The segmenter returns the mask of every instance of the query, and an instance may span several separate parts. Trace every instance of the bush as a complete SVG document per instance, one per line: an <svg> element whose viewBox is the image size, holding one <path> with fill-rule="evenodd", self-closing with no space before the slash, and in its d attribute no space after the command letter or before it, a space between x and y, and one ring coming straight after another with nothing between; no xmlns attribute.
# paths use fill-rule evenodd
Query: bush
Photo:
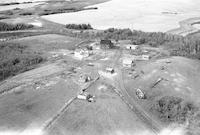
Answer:
<svg viewBox="0 0 200 135"><path fill-rule="evenodd" d="M30 12L24 12L26 13L21 13L19 14L25 16L29 15L33 15L34 14Z"/></svg>
<svg viewBox="0 0 200 135"><path fill-rule="evenodd" d="M71 29L80 30L84 30L93 29L91 25L89 24L68 24L67 23L66 28Z"/></svg>
<svg viewBox="0 0 200 135"><path fill-rule="evenodd" d="M32 25L27 25L22 23L14 24L9 24L2 22L0 22L0 31L7 31L22 30L29 29L35 27Z"/></svg>
<svg viewBox="0 0 200 135"><path fill-rule="evenodd" d="M15 75L21 72L23 72L33 68L33 66L40 63L44 61L44 58L37 53L31 52L26 46L18 45L20 44L5 43L1 43L0 46L0 81L6 79L7 77Z"/></svg>
<svg viewBox="0 0 200 135"><path fill-rule="evenodd" d="M1 15L0 20L7 19L10 17L2 16Z"/></svg>
<svg viewBox="0 0 200 135"><path fill-rule="evenodd" d="M188 102L184 102L182 98L176 97L166 96L164 97L163 97L159 100L156 103L152 108L158 115L161 120L165 122L176 122L181 123L186 121L188 117L192 115L194 113L195 109L194 105L193 104Z"/></svg>

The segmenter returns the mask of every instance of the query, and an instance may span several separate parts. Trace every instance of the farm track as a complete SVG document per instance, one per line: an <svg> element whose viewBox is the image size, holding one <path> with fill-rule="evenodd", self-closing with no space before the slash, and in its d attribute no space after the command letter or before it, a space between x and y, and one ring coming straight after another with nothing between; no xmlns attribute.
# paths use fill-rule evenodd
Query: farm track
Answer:
<svg viewBox="0 0 200 135"><path fill-rule="evenodd" d="M126 88L125 87L122 74L121 71L121 69L119 69L119 80L115 80L116 86L119 88L112 88L114 91L122 100L137 116L142 122L146 124L146 126L152 130L155 134L158 134L162 128L161 127L161 126L154 121L141 107L135 100L134 98L130 96ZM119 60L122 54L122 50L118 51L116 51L115 58L112 64L113 68L115 67L117 69L116 67L117 63Z"/></svg>
<svg viewBox="0 0 200 135"><path fill-rule="evenodd" d="M45 122L44 126L41 128L46 131L51 128L62 115L66 112L68 108L77 98L77 96L76 96L74 97L73 97L65 103L63 107L59 110L57 114ZM80 94L84 92L82 91L85 91L89 88L96 82L98 81L100 77L98 76L97 78L92 81L89 85L84 88L80 90Z"/></svg>
<svg viewBox="0 0 200 135"><path fill-rule="evenodd" d="M74 102L77 97L75 97L71 98L69 101L68 100L65 104L59 111L56 115L51 118L46 122L45 123L43 127L43 130L47 130L61 117L68 108L73 102L73 100Z"/></svg>
<svg viewBox="0 0 200 135"><path fill-rule="evenodd" d="M118 84L118 86L123 94L120 94L123 96L119 96L125 98L123 99L127 105L131 108L131 110L135 112L135 113L140 119L142 121L155 133L158 134L162 128L158 123L151 118L152 117L148 115L150 114L147 114L137 102L134 98L135 97L130 96L130 94L129 94L127 89L125 88L124 81L122 75L122 73L120 73L120 77L121 76L119 80L118 81L119 86Z"/></svg>

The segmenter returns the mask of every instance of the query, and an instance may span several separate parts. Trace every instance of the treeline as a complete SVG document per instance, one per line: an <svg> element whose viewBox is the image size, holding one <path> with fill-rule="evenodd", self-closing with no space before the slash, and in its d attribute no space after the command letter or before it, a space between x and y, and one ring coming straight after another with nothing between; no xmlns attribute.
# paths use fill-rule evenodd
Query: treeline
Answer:
<svg viewBox="0 0 200 135"><path fill-rule="evenodd" d="M1 3L0 6L5 6L14 5L25 4L34 3L32 2L21 2L23 3L17 2L12 2L10 3Z"/></svg>
<svg viewBox="0 0 200 135"><path fill-rule="evenodd" d="M46 9L40 12L39 15L39 16L48 15L61 13L74 12L79 11L82 9L78 9L73 7L72 8L68 8L62 9L63 8L59 9Z"/></svg>
<svg viewBox="0 0 200 135"><path fill-rule="evenodd" d="M23 46L19 44L7 43L0 43L0 81L1 81L9 77L9 76L13 76L19 73L32 69L35 65L40 63L44 61L45 60L39 53L33 52L30 50L29 50L27 46Z"/></svg>
<svg viewBox="0 0 200 135"><path fill-rule="evenodd" d="M173 56L183 56L187 57L196 58L200 59L200 39L195 37L185 37L177 35L175 35L159 32L145 32L127 29L117 29L112 28L102 31L93 31L95 32L87 31L82 31L79 33L71 32L71 35L74 36L82 38L88 38L88 37L92 39L96 38L105 39L122 40L131 40L133 44L137 44L138 45L143 44L147 44L153 47L157 47L162 46L168 48Z"/></svg>
<svg viewBox="0 0 200 135"><path fill-rule="evenodd" d="M84 30L93 29L91 25L89 24L66 24L66 28L69 29L82 30Z"/></svg>
<svg viewBox="0 0 200 135"><path fill-rule="evenodd" d="M10 24L2 22L0 22L0 31L9 31L22 30L29 29L35 27L32 25L25 24L21 23L15 24Z"/></svg>

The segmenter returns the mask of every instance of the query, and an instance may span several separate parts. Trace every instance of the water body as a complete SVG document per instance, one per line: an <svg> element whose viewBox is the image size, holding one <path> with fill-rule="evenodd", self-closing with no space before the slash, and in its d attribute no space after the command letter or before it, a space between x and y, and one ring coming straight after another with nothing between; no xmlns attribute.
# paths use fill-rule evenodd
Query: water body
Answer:
<svg viewBox="0 0 200 135"><path fill-rule="evenodd" d="M83 23L90 23L94 28L99 29L105 29L113 27L118 28L129 28L138 30L149 31L147 32L158 31L165 32L172 29L179 27L178 22L186 19L200 16L200 1L196 0L111 0L111 1L91 6L94 7L98 7L98 10L88 10L77 12L71 13L67 13L51 15L44 16L42 17L46 19L54 22L63 24L76 23L78 24Z"/></svg>
<svg viewBox="0 0 200 135"><path fill-rule="evenodd" d="M198 29L200 29L200 24L195 24L192 26Z"/></svg>

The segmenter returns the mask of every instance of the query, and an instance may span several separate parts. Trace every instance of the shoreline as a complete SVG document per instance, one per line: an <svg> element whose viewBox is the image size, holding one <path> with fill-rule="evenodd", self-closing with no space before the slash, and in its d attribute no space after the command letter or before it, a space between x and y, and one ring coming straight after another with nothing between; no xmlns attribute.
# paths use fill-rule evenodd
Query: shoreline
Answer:
<svg viewBox="0 0 200 135"><path fill-rule="evenodd" d="M196 17L194 18L190 18L179 22L179 27L174 29L172 29L166 32L166 33L178 35L185 36L192 34L197 33L200 31L200 29L194 27L193 25L198 24L200 24L200 17Z"/></svg>
<svg viewBox="0 0 200 135"><path fill-rule="evenodd" d="M197 33L200 31L200 29L197 28L192 25L199 24L200 24L200 17L192 17L194 18L189 18L178 22L179 26L178 26L175 24L174 23L174 28L166 29L165 31L161 31L161 32L171 34L185 36L192 34ZM76 12L88 10L98 10L98 6L94 6L97 4L100 4L105 3L110 1L112 0L98 0L95 2L91 2L90 5L87 5L87 4L82 8L78 9L74 9L74 11L71 11L69 12L68 9L63 9L63 12L59 11L60 13L53 12L53 10L52 9L52 13L47 13L47 15L36 15L37 16L48 21L50 21L54 23L57 23L49 19L45 18L45 16L56 15L56 14L58 15L66 13L71 13ZM127 27L125 28L129 28L133 30L140 30L145 32L149 32L141 29L134 29L130 28L127 24ZM41 1L29 2L28 2L25 4L36 3L41 2L42 0ZM64 25L66 25L62 23L60 23L58 24ZM97 28L97 30L103 30L99 28L99 29ZM22 16L16 16L19 17L24 17ZM151 32L157 32L155 31L157 30L153 31ZM32 15L32 17L35 16L35 15ZM125 29L123 28L118 28L121 29ZM49 2L48 0L45 2ZM43 0L44 3L45 0ZM24 3L19 3L22 4ZM168 13L170 12L165 12ZM5 19L0 19L3 20ZM50 9L49 11L51 11ZM7 19L9 19L8 17Z"/></svg>

